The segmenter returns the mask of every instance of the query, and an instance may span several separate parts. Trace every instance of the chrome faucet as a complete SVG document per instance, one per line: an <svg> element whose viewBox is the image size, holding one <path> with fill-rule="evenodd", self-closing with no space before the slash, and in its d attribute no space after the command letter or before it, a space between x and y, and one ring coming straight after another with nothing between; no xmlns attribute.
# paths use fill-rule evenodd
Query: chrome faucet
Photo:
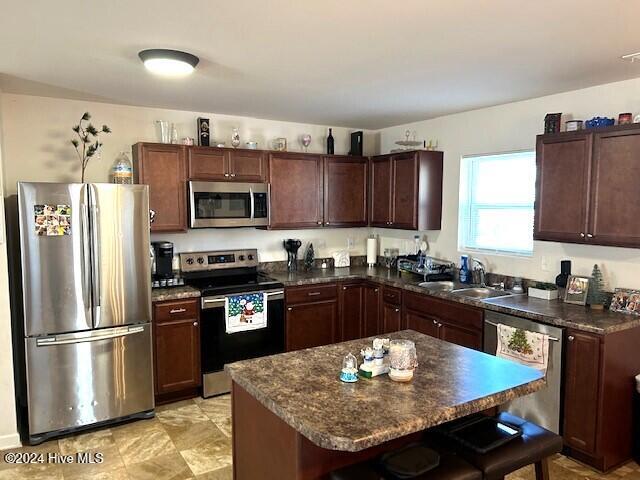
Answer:
<svg viewBox="0 0 640 480"><path fill-rule="evenodd" d="M480 287L486 287L485 278L486 280L486 269L484 264L480 260L476 258L472 258L472 273L473 283L479 284ZM476 279L476 274L477 276L477 282Z"/></svg>

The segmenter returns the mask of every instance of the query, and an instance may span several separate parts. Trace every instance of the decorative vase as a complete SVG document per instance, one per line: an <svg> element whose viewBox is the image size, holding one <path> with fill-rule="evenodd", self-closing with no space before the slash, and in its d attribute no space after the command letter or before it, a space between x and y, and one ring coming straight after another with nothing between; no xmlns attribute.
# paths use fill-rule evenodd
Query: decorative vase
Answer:
<svg viewBox="0 0 640 480"><path fill-rule="evenodd" d="M237 128L233 128L232 138L231 139L231 143L234 148L237 148L240 144L240 140L239 129Z"/></svg>
<svg viewBox="0 0 640 480"><path fill-rule="evenodd" d="M304 148L304 151L307 152L312 139L310 134L303 134L301 138L301 142Z"/></svg>

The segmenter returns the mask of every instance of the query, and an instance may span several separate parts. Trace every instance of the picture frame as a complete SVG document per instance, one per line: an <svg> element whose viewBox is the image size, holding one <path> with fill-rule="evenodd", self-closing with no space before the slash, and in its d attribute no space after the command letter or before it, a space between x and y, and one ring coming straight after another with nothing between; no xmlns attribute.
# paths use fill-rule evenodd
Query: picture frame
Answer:
<svg viewBox="0 0 640 480"><path fill-rule="evenodd" d="M616 288L613 295L610 307L610 311L640 316L640 290Z"/></svg>
<svg viewBox="0 0 640 480"><path fill-rule="evenodd" d="M567 282L567 286L565 292L564 302L566 303L586 306L589 289L589 286L591 278L582 276L570 275Z"/></svg>

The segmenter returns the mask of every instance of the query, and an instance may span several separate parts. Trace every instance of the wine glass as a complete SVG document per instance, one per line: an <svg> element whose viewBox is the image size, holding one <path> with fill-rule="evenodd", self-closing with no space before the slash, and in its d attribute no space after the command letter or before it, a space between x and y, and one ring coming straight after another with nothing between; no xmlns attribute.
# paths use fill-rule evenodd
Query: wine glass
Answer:
<svg viewBox="0 0 640 480"><path fill-rule="evenodd" d="M308 152L308 148L311 142L311 135L309 134L303 134L301 138L301 142L305 150L305 152Z"/></svg>

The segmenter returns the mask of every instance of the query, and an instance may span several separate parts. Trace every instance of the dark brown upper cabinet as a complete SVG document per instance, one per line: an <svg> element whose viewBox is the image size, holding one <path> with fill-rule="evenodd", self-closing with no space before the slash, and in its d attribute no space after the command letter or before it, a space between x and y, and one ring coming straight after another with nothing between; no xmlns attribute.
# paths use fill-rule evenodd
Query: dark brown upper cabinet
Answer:
<svg viewBox="0 0 640 480"><path fill-rule="evenodd" d="M265 182L267 175L267 161L265 152L259 150L231 149L208 147L188 147L188 175L190 180L234 181L243 182Z"/></svg>
<svg viewBox="0 0 640 480"><path fill-rule="evenodd" d="M324 160L324 225L334 227L354 227L367 225L367 181L368 163L366 159L361 157L341 156L326 156Z"/></svg>
<svg viewBox="0 0 640 480"><path fill-rule="evenodd" d="M133 146L133 154L135 178L136 183L149 185L149 207L151 211L152 222L149 229L153 232L183 232L187 230L186 187L185 146L147 143L139 143Z"/></svg>
<svg viewBox="0 0 640 480"><path fill-rule="evenodd" d="M537 137L536 157L537 167L534 239L562 242L631 247L640 247L640 225L637 221L640 210L640 191L634 181L640 173L640 163L636 160L640 153L640 128L635 124L587 131L541 135Z"/></svg>
<svg viewBox="0 0 640 480"><path fill-rule="evenodd" d="M271 186L271 203L270 228L274 229L332 227L351 227L367 225L367 160L360 157L334 156L325 156L310 154L280 153L271 153L269 157L269 182Z"/></svg>
<svg viewBox="0 0 640 480"><path fill-rule="evenodd" d="M270 203L270 228L304 228L321 227L323 223L323 158L318 155L283 153L271 153L269 159L269 182L271 186Z"/></svg>
<svg viewBox="0 0 640 480"><path fill-rule="evenodd" d="M412 151L378 156L371 158L370 191L370 225L379 227L415 230L439 230L441 226L442 203L443 153L436 151Z"/></svg>

